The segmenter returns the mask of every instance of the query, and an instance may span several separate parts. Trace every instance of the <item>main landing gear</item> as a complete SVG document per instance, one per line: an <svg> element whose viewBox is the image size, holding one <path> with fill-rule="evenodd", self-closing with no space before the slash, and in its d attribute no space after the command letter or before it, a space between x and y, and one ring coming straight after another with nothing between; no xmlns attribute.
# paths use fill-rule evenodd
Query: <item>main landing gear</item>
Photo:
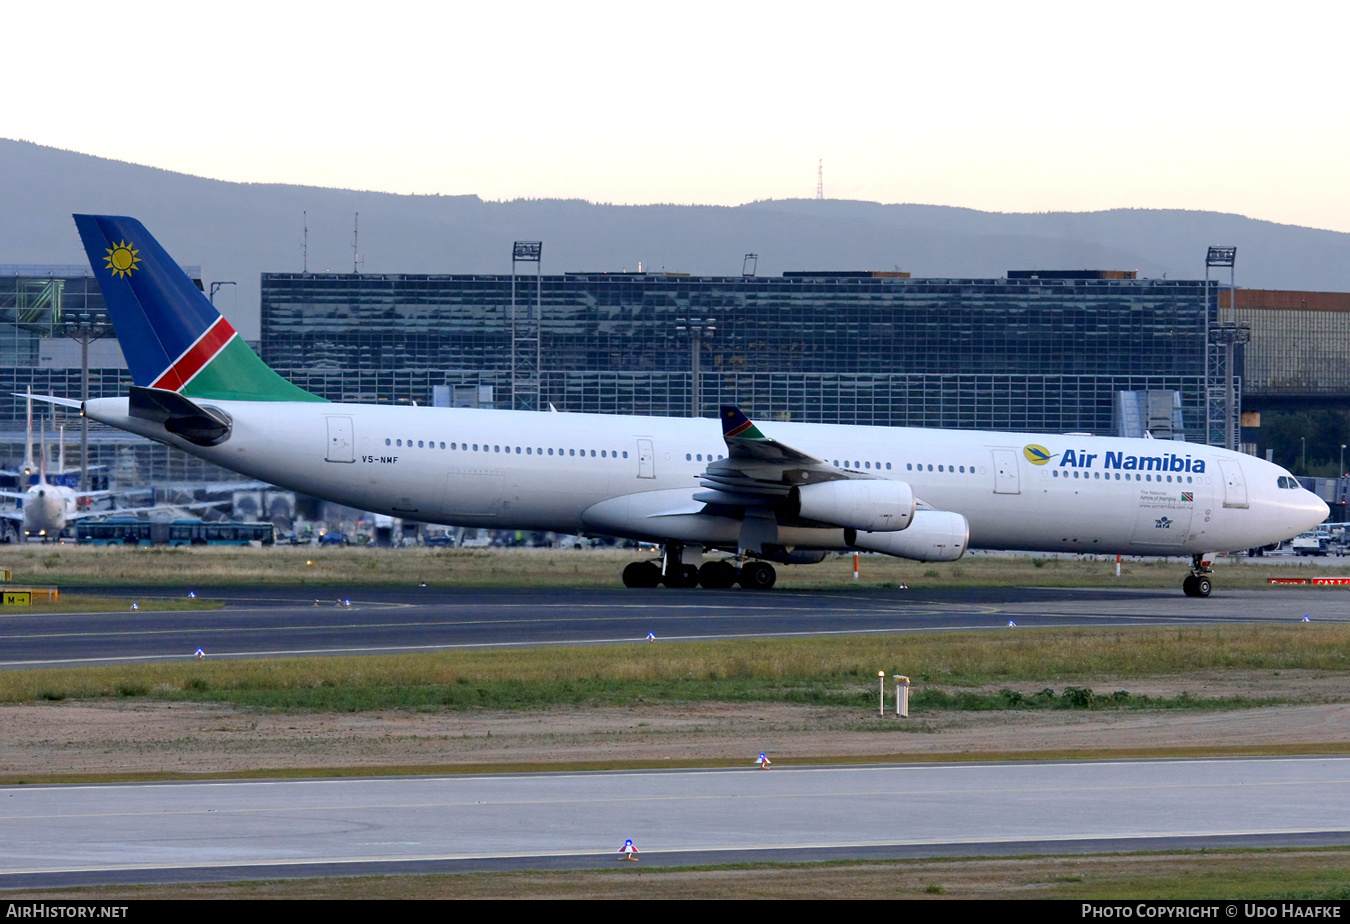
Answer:
<svg viewBox="0 0 1350 924"><path fill-rule="evenodd" d="M745 589L767 590L776 584L776 570L769 562L759 561L746 562L739 567L732 561L724 559L706 562L699 567L681 562L681 548L672 545L667 547L660 562L653 561L635 562L626 566L623 572L623 584L630 588L649 588L658 586L692 588L727 589L738 583Z"/></svg>
<svg viewBox="0 0 1350 924"><path fill-rule="evenodd" d="M1183 580L1183 591L1186 596L1203 598L1210 596L1212 589L1212 570L1209 562L1203 560L1203 555L1192 555L1191 573Z"/></svg>

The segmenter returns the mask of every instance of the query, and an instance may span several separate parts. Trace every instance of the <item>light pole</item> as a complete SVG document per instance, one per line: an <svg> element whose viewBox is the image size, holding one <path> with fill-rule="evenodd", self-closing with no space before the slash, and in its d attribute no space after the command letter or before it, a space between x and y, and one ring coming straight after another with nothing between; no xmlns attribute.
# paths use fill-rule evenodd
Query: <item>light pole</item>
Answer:
<svg viewBox="0 0 1350 924"><path fill-rule="evenodd" d="M1345 470L1344 457L1347 444L1340 444L1340 460L1338 472L1338 477L1345 477Z"/></svg>
<svg viewBox="0 0 1350 924"><path fill-rule="evenodd" d="M1300 437L1302 449L1301 452L1301 469L1303 474L1307 475L1306 456L1306 437Z"/></svg>
<svg viewBox="0 0 1350 924"><path fill-rule="evenodd" d="M716 332L717 323L715 317L676 317L676 331L690 337L691 347L691 417L701 417L701 364L700 360L701 344L705 338Z"/></svg>
<svg viewBox="0 0 1350 924"><path fill-rule="evenodd" d="M214 296L219 289L227 285L234 286L238 284L233 281L215 281L210 284L209 291L209 299L213 306L214 304Z"/></svg>
<svg viewBox="0 0 1350 924"><path fill-rule="evenodd" d="M70 313L64 323L64 332L66 336L79 342L81 347L81 401L89 400L89 343L114 333L104 314L88 312ZM88 471L88 418L81 414L81 467L80 490L87 493L90 489Z"/></svg>

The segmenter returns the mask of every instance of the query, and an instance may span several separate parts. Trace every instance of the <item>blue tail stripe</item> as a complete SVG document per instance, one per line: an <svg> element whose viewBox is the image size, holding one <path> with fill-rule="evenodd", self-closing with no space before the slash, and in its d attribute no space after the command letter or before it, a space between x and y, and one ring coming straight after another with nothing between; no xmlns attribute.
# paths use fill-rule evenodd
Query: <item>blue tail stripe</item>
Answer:
<svg viewBox="0 0 1350 924"><path fill-rule="evenodd" d="M219 314L204 295L137 219L126 217L77 215L73 216L106 304L136 386L148 387L214 323ZM136 251L136 265L120 274L109 270L108 253L124 243Z"/></svg>

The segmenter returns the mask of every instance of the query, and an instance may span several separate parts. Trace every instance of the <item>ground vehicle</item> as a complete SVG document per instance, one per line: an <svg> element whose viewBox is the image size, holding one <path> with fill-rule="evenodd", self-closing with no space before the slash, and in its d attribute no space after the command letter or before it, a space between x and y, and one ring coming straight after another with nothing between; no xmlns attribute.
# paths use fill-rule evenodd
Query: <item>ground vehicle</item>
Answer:
<svg viewBox="0 0 1350 924"><path fill-rule="evenodd" d="M76 538L79 543L97 545L159 545L184 546L229 545L246 546L255 544L269 546L275 543L275 527L269 523L204 522L199 520L181 520L162 522L125 518L108 517L103 519L79 521L76 525Z"/></svg>
<svg viewBox="0 0 1350 924"><path fill-rule="evenodd" d="M1302 556L1325 556L1328 552L1328 546L1331 540L1331 535L1327 530L1317 529L1303 533L1290 540L1289 546L1291 550Z"/></svg>

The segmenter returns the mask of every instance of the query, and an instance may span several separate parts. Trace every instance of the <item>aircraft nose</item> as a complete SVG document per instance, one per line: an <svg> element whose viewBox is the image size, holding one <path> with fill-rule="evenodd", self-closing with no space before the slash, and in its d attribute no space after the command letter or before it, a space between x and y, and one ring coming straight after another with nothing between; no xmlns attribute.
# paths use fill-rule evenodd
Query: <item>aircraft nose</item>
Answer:
<svg viewBox="0 0 1350 924"><path fill-rule="evenodd" d="M1328 504L1323 500L1310 492L1306 492L1309 497L1308 511L1309 513L1309 524L1307 528L1310 529L1324 522L1330 514L1330 509Z"/></svg>

